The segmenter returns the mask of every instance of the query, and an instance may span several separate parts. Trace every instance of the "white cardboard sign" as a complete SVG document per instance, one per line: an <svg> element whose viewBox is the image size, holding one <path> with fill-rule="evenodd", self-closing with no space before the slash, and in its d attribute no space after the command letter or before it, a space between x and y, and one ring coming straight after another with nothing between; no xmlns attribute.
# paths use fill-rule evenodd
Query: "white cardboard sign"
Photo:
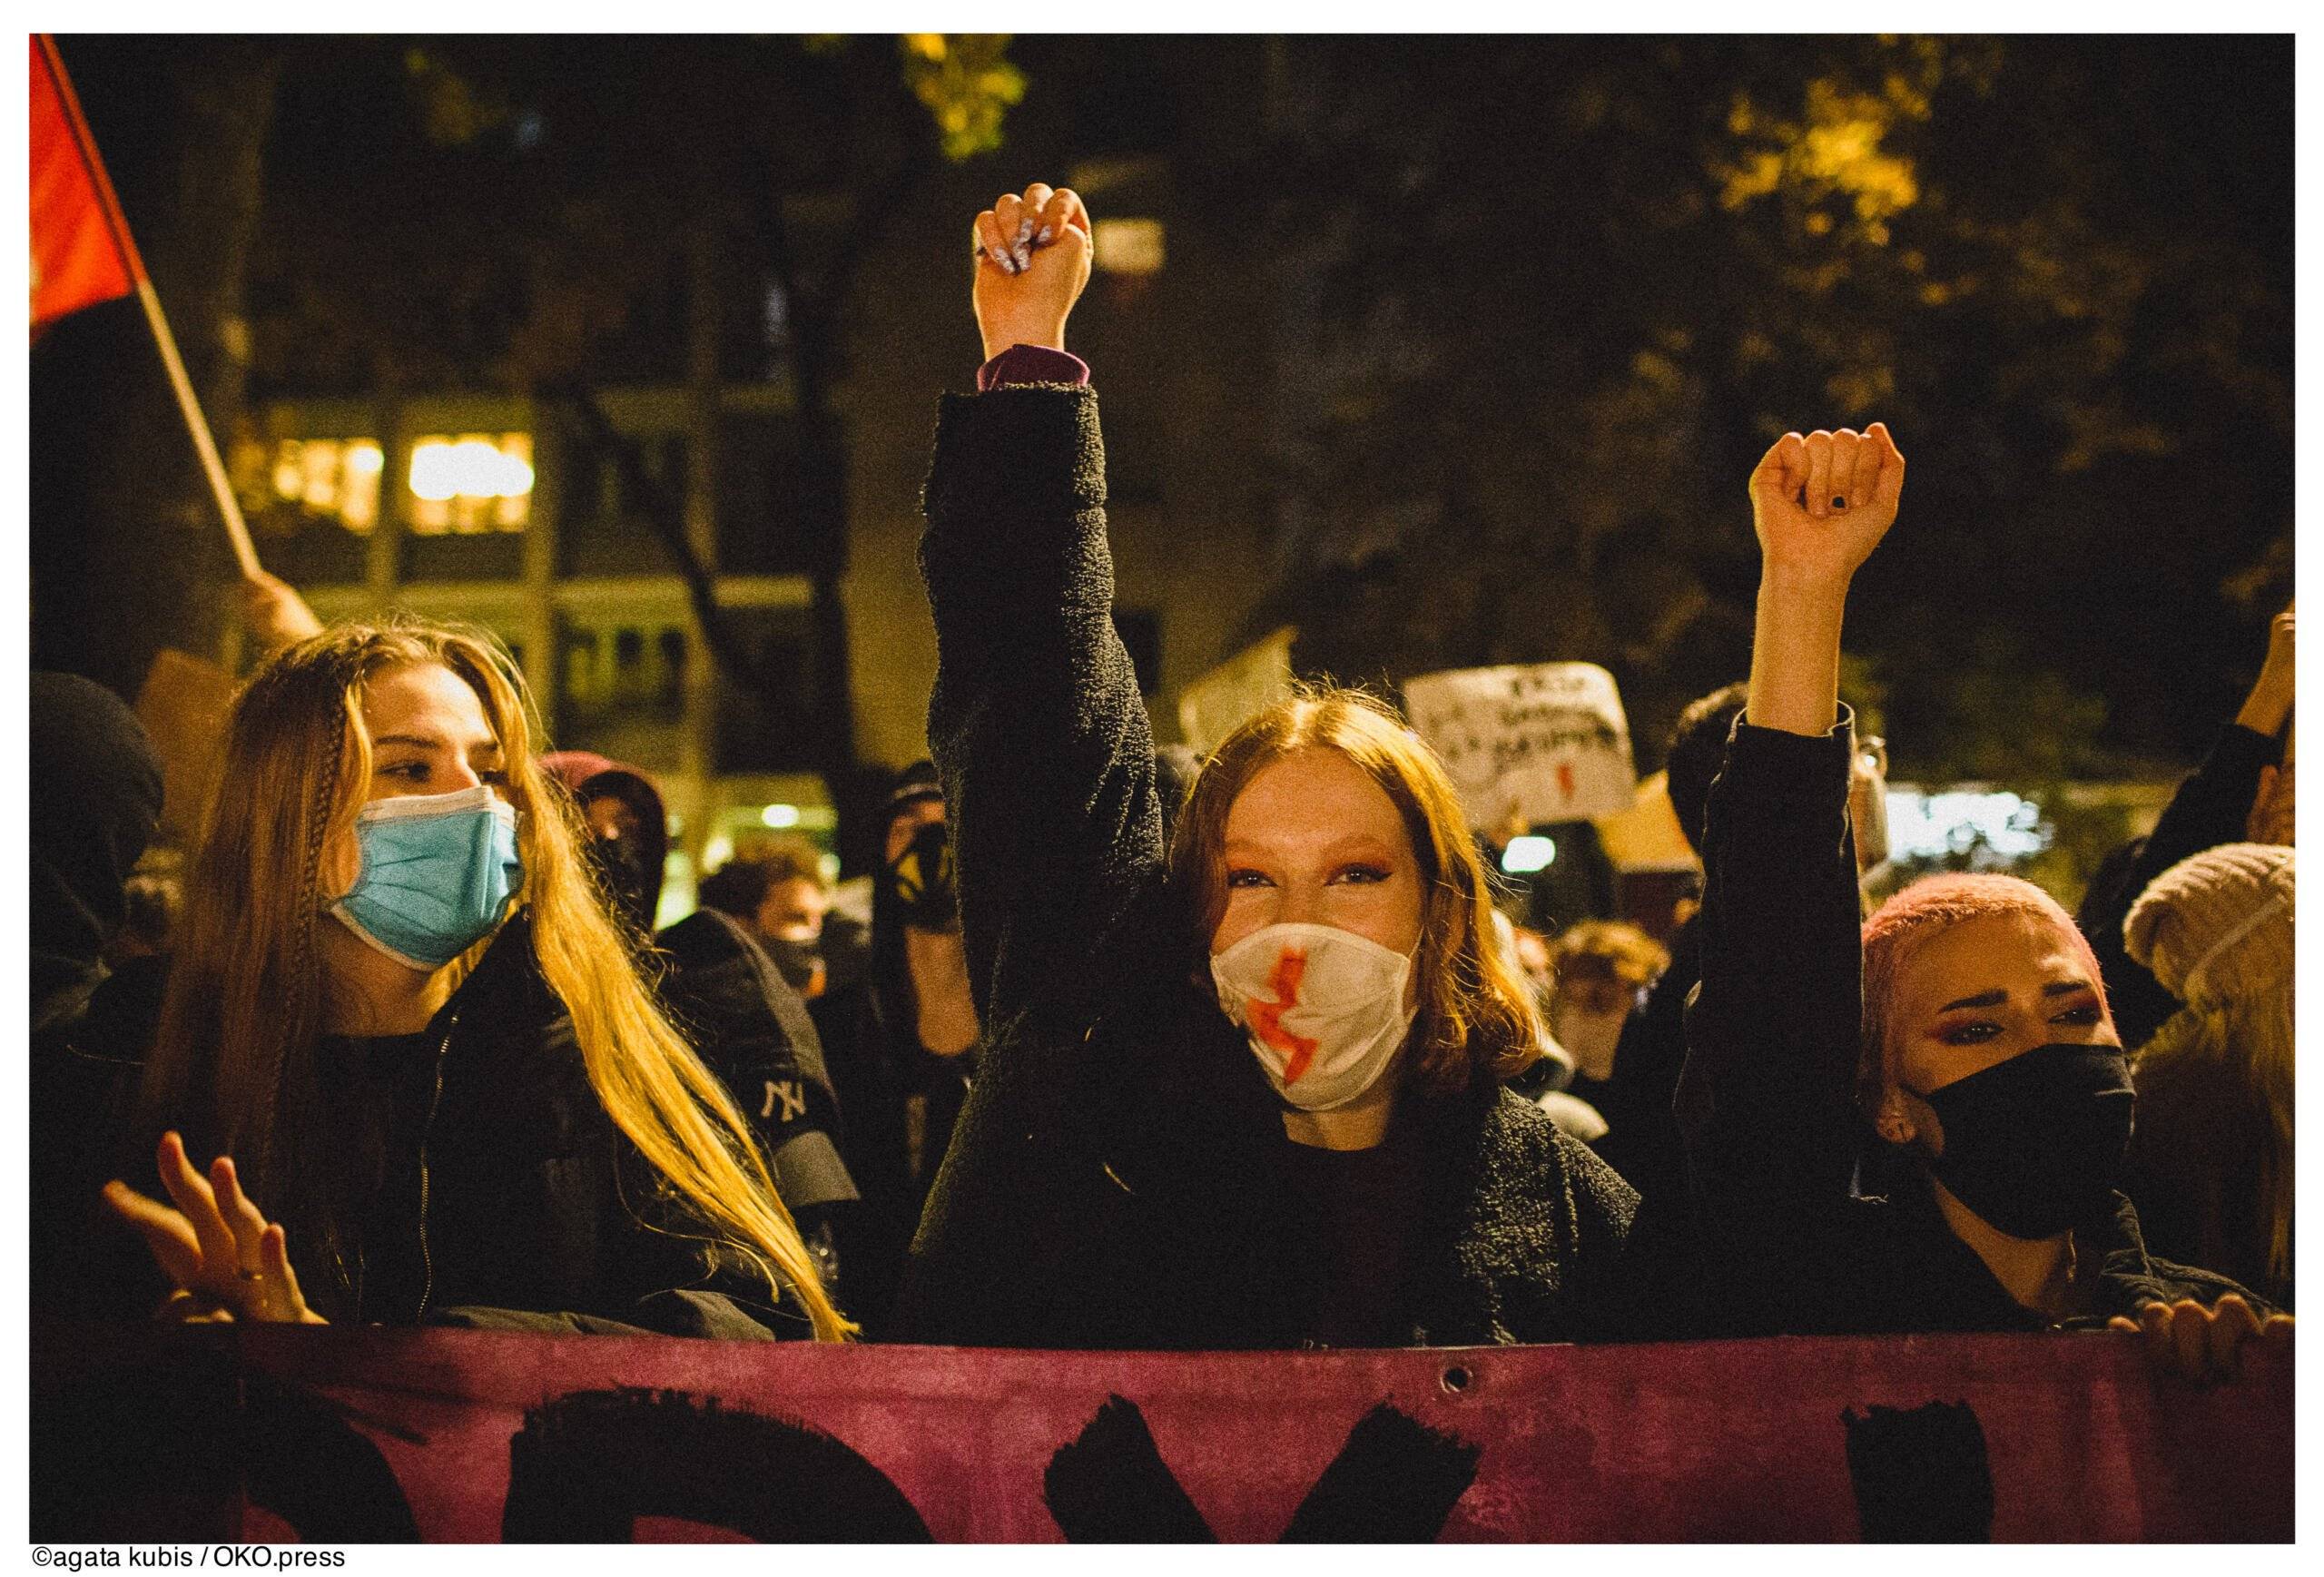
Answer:
<svg viewBox="0 0 2324 1577"><path fill-rule="evenodd" d="M1515 813L1530 823L1595 818L1629 809L1634 800L1636 781L1625 715L1613 676L1596 664L1565 662L1441 672L1412 678L1403 686L1406 714L1417 733L1437 751L1460 793L1473 828L1495 829Z"/></svg>

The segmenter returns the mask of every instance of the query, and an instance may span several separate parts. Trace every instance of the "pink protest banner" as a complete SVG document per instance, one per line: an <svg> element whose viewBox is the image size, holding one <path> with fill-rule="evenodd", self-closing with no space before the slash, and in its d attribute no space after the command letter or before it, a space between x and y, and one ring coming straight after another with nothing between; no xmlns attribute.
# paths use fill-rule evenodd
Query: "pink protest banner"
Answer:
<svg viewBox="0 0 2324 1577"><path fill-rule="evenodd" d="M1841 1541L1907 1538L2014 1541L2281 1541L2292 1535L2292 1364L2289 1343L2252 1356L2238 1383L2202 1389L2152 1373L2137 1338L2077 1335L1775 1340L1630 1346L1212 1355L751 1345L662 1339L271 1326L146 1334L36 1330L33 1370L33 1538L42 1541L940 1540Z"/></svg>

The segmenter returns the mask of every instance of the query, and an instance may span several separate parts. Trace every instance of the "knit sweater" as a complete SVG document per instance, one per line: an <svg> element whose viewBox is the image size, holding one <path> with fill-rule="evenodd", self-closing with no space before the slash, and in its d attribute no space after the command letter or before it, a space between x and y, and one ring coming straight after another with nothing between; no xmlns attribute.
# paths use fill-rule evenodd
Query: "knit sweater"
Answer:
<svg viewBox="0 0 2324 1577"><path fill-rule="evenodd" d="M980 1021L987 1027L978 1078L934 1185L912 1251L901 1319L906 1340L987 1345L1183 1348L1288 1346L1312 1339L1328 1226L1303 1204L1278 1100L1201 974L1204 951L1165 875L1154 748L1131 665L1114 630L1097 399L1088 389L1033 385L943 401L921 556L940 645L929 728L953 823L962 920ZM1452 1100L1403 1097L1394 1121L1428 1163L1393 1316L1415 1345L1563 1340L1619 1332L1628 1284L1622 1252L1635 1196L1606 1166L1512 1094L1484 1089Z"/></svg>

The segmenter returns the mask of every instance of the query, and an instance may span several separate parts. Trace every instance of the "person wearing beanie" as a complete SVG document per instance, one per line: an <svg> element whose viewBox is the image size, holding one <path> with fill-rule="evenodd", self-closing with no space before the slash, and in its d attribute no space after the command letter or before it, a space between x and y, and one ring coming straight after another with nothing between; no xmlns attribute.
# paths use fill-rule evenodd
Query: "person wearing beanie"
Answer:
<svg viewBox="0 0 2324 1577"><path fill-rule="evenodd" d="M2195 1379L2233 1372L2243 1343L2291 1324L2226 1276L2155 1258L2144 1247L2135 1208L2116 1191L2132 1126L2132 1081L2093 953L2063 910L2037 886L2010 877L1955 873L1915 882L1861 922L1856 851L1847 813L1853 722L1837 699L1841 626L1849 581L1896 518L1905 464L1883 427L1786 438L1762 459L1749 487L1763 562L1748 691L1706 809L1700 982L1687 1014L1689 1053L1677 1099L1689 1152L1706 1335L1736 1336L2086 1328L2143 1332L2153 1361ZM1865 1187L1866 1152L1882 1165L1883 1189Z"/></svg>
<svg viewBox="0 0 2324 1577"><path fill-rule="evenodd" d="M2286 1308L2293 1306L2294 852L2290 846L2235 842L2181 862L2152 882L2131 909L2123 929L2127 954L2185 1004L2133 1058L2138 1116L2125 1183L2157 1251L2224 1270Z"/></svg>

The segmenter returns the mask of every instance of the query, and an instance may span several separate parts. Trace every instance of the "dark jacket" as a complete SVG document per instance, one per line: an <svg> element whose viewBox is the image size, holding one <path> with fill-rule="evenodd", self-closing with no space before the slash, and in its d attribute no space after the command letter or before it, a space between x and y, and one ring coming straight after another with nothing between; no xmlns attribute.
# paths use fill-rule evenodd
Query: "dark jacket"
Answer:
<svg viewBox="0 0 2324 1577"><path fill-rule="evenodd" d="M149 738L130 709L104 687L75 675L40 672L31 675L27 710L29 807L26 854L30 1012L27 1060L31 1291L36 1308L78 1315L118 1305L123 1281L116 1261L88 1247L122 1231L98 1202L98 1190L114 1168L112 1146L133 1091L141 1041L136 1026L123 1035L122 1007L149 998L154 966L147 960L109 978L102 958L124 918L123 886L155 831L163 799L161 769Z"/></svg>
<svg viewBox="0 0 2324 1577"><path fill-rule="evenodd" d="M816 1030L804 1003L754 939L732 917L706 908L660 932L655 941L666 965L659 992L673 1022L726 1087L761 1142L782 1198L818 1261L827 1290L838 1296L840 1267L834 1220L858 1201L858 1191L836 1145L842 1119Z"/></svg>
<svg viewBox="0 0 2324 1577"><path fill-rule="evenodd" d="M1845 715L1827 736L1809 738L1738 723L1707 810L1700 982L1686 1019L1689 1050L1677 1103L1689 1149L1704 1301L1701 1335L1834 1334L2039 1328L2053 1322L2012 1300L1978 1256L1950 1231L1916 1170L1883 1197L1859 1197L1855 1187L1860 1125L1854 1105L1861 1027L1860 926L1855 859L1847 815L1849 719ZM2100 1268L2081 1282L2086 1303L2064 1325L2102 1324L2148 1301L2191 1297L2207 1304L2240 1288L2226 1278L2151 1257L2129 1202L2118 1195L2073 1229L2077 1254Z"/></svg>
<svg viewBox="0 0 2324 1577"><path fill-rule="evenodd" d="M1646 1000L1623 1024L1609 1080L1595 1101L1609 1128L1592 1148L1645 1198L1683 1199L1686 1187L1685 1153L1671 1107L1686 1054L1685 1004L1699 976L1698 919L1690 918L1670 937L1669 966L1646 994Z"/></svg>
<svg viewBox="0 0 2324 1577"><path fill-rule="evenodd" d="M763 1339L811 1334L794 1301L771 1307L763 1278L705 1247L710 1236L665 1186L605 1110L586 1074L570 1016L543 978L534 955L528 911L507 921L481 960L422 1032L381 1038L325 1037L319 1049L325 1107L332 1114L337 1196L325 1201L336 1233L262 1198L261 1207L283 1214L293 1264L310 1301L336 1322L472 1325L541 1330L640 1328L670 1334ZM158 1197L150 1159L126 1175Z"/></svg>
<svg viewBox="0 0 2324 1577"><path fill-rule="evenodd" d="M2263 767L2280 763L2280 742L2235 724L2223 726L2200 768L2182 782L2149 835L2115 849L2093 878L2075 921L2098 959L2112 1016L2126 1049L2141 1048L2181 1006L2179 1000L2127 952L2123 927L2131 907L2154 879L2181 861L2223 843L2243 840Z"/></svg>
<svg viewBox="0 0 2324 1577"><path fill-rule="evenodd" d="M1030 386L944 400L925 501L930 525L921 550L940 651L930 728L955 830L962 918L984 1042L978 1076L914 1241L902 1317L908 1340L996 1345L1186 1348L1295 1346L1315 1329L1319 1231L1285 1185L1298 1157L1257 1061L1196 974L1202 962L1173 893L1166 892L1153 744L1129 659L1114 631L1096 400L1087 389ZM1489 1089L1453 1100L1405 1099L1397 1117L1426 1159L1398 1313L1423 1345L1563 1340L1620 1328L1620 1254L1635 1197L1605 1166L1514 1095Z"/></svg>

